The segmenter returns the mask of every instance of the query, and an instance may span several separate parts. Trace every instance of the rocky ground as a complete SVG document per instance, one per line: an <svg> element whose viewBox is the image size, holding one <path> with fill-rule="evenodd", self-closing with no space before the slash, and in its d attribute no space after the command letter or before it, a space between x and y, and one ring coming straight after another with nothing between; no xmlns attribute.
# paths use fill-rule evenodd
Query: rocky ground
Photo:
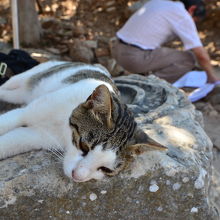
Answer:
<svg viewBox="0 0 220 220"><path fill-rule="evenodd" d="M39 8L39 17L42 28L42 39L41 43L33 48L27 47L21 47L27 51L36 59L42 62L49 59L76 60L88 62L97 62L106 66L111 72L115 76L119 75L123 70L111 58L109 47L109 41L131 13L129 6L139 1L113 0L108 1L102 0L87 0L79 1L65 0L60 3L55 0L41 0L41 9ZM196 108L203 112L205 130L213 142L215 155L214 165L215 169L214 171L213 186L219 183L215 177L220 176L220 86L206 98L195 103ZM212 63L220 78L220 41L218 32L219 28L220 11L219 9L220 1L214 0L212 1L207 1L208 16L206 20L198 26L201 38L212 59ZM12 38L10 10L8 0L1 0L0 7L0 51L5 53L11 49ZM181 45L177 42L173 46L178 47ZM220 205L220 201L216 198L216 202Z"/></svg>

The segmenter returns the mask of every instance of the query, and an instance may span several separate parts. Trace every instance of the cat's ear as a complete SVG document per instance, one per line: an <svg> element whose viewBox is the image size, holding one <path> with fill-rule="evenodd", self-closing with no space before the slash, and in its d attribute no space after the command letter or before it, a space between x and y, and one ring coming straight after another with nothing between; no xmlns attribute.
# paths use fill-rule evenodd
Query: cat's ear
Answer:
<svg viewBox="0 0 220 220"><path fill-rule="evenodd" d="M109 129L112 128L113 124L112 119L112 99L111 94L108 88L104 85L99 85L88 98L86 102L82 105L86 108L89 109L93 113L97 120L101 121L100 122L105 124Z"/></svg>
<svg viewBox="0 0 220 220"><path fill-rule="evenodd" d="M132 156L141 154L147 151L167 151L168 149L168 148L157 141L149 137L144 131L140 129L136 129L134 136L134 140L135 144L131 145L126 148L127 155L128 155Z"/></svg>
<svg viewBox="0 0 220 220"><path fill-rule="evenodd" d="M128 146L126 150L128 155L132 156L139 155L145 152L150 151L167 151L168 149L168 148L164 146L157 142L153 142L155 143L140 143Z"/></svg>

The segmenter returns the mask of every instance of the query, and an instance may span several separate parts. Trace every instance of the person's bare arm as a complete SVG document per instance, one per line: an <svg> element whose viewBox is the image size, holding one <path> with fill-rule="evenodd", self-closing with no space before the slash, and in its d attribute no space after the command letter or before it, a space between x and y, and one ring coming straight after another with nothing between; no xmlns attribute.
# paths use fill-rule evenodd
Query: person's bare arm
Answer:
<svg viewBox="0 0 220 220"><path fill-rule="evenodd" d="M200 65L203 69L205 71L206 71L208 78L208 83L213 83L220 80L220 78L218 78L215 74L214 70L211 64L209 55L208 54L204 47L196 47L198 48L193 48L192 50L196 57Z"/></svg>

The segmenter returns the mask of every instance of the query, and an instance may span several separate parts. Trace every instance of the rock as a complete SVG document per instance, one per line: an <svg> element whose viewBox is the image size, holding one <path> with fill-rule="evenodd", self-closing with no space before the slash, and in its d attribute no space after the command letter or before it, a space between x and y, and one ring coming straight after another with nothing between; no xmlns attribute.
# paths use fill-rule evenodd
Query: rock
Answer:
<svg viewBox="0 0 220 220"><path fill-rule="evenodd" d="M121 66L116 63L115 59L107 57L108 56L100 56L102 57L97 57L98 63L99 63L106 67L111 74L112 77L116 77L123 74L120 73L124 72L124 70Z"/></svg>
<svg viewBox="0 0 220 220"><path fill-rule="evenodd" d="M79 25L75 25L77 26L74 26L72 32L74 37L79 37L81 35L85 35L86 34L86 30L85 27Z"/></svg>
<svg viewBox="0 0 220 220"><path fill-rule="evenodd" d="M7 23L7 19L2 17L0 19L0 25L3 25Z"/></svg>
<svg viewBox="0 0 220 220"><path fill-rule="evenodd" d="M218 116L218 112L217 111L213 106L212 104L208 102L204 102L203 104L199 102L198 105L196 102L195 107L196 105L197 109L201 110L204 114L204 115L213 117Z"/></svg>
<svg viewBox="0 0 220 220"><path fill-rule="evenodd" d="M109 59L109 57L103 56L101 57L97 57L97 59L98 63L102 65L107 68L108 68ZM108 70L109 70L110 69L108 69Z"/></svg>
<svg viewBox="0 0 220 220"><path fill-rule="evenodd" d="M214 106L216 111L218 111L220 114L220 104L218 104Z"/></svg>
<svg viewBox="0 0 220 220"><path fill-rule="evenodd" d="M115 1L113 0L114 1L109 1L105 3L105 6L109 7L113 5L115 5Z"/></svg>
<svg viewBox="0 0 220 220"><path fill-rule="evenodd" d="M69 54L73 62L74 61L79 62L92 63L94 59L94 55L92 49L87 46L84 42L77 39L76 40L75 38L73 43L69 45L70 49L70 50Z"/></svg>
<svg viewBox="0 0 220 220"><path fill-rule="evenodd" d="M219 115L216 117L212 117L208 116L204 117L205 130L211 139L215 147L219 149L220 151L220 132L219 119Z"/></svg>
<svg viewBox="0 0 220 220"><path fill-rule="evenodd" d="M97 41L93 40L87 40L86 42L85 40L85 44L90 48L94 48L93 49L97 48Z"/></svg>
<svg viewBox="0 0 220 220"><path fill-rule="evenodd" d="M98 47L103 48L109 48L109 44L110 42L108 37L100 36L97 37L98 43Z"/></svg>
<svg viewBox="0 0 220 220"><path fill-rule="evenodd" d="M41 27L44 29L50 29L54 31L55 30L57 30L61 28L62 26L61 22L56 19L52 18L54 17L48 17L50 18L45 18L41 19Z"/></svg>
<svg viewBox="0 0 220 220"><path fill-rule="evenodd" d="M115 59L111 58L109 60L108 58L107 67L107 68L113 77L115 76L119 76L117 75L113 75L112 73L114 69L117 64Z"/></svg>
<svg viewBox="0 0 220 220"><path fill-rule="evenodd" d="M31 56L31 57L35 59L39 62L45 62L51 60L61 60L61 56L58 54L52 53L52 50L51 52L39 49L31 48L25 48L25 51L29 53Z"/></svg>
<svg viewBox="0 0 220 220"><path fill-rule="evenodd" d="M96 48L95 51L96 58L97 57L109 56L110 54L110 50L109 52L108 48Z"/></svg>
<svg viewBox="0 0 220 220"><path fill-rule="evenodd" d="M210 194L213 199L213 200L216 204L216 206L220 207L220 199L219 201L220 195L220 163L220 151L218 149L214 148L214 158L213 167L211 183L210 186L211 184Z"/></svg>
<svg viewBox="0 0 220 220"><path fill-rule="evenodd" d="M106 9L106 12L110 13L116 11L116 7L110 7Z"/></svg>
<svg viewBox="0 0 220 220"><path fill-rule="evenodd" d="M201 115L188 100L184 93L164 81L152 76L146 77L135 75L114 78L123 99L134 112L139 127L150 137L168 148L168 152L149 151L137 156L127 169L116 176L100 181L91 181L83 183L75 183L63 176L61 164L56 162L51 155L43 151L34 151L0 161L0 213L1 219L115 219L138 219L142 220L153 219L203 220L205 219L214 220L219 218L218 211L212 202L209 192L211 176L212 144L202 127Z"/></svg>
<svg viewBox="0 0 220 220"><path fill-rule="evenodd" d="M220 104L220 93L218 94L216 94L211 97L210 102L214 105Z"/></svg>
<svg viewBox="0 0 220 220"><path fill-rule="evenodd" d="M195 102L194 104L197 110L203 111L203 108L204 110L207 104L206 102L198 101L199 102Z"/></svg>
<svg viewBox="0 0 220 220"><path fill-rule="evenodd" d="M214 91L211 91L205 99L205 100L209 101L212 105L215 105L220 104L220 85L218 85L212 90Z"/></svg>
<svg viewBox="0 0 220 220"><path fill-rule="evenodd" d="M55 48L45 48L46 50L47 51L51 53L56 55L60 55L61 54L59 49Z"/></svg>

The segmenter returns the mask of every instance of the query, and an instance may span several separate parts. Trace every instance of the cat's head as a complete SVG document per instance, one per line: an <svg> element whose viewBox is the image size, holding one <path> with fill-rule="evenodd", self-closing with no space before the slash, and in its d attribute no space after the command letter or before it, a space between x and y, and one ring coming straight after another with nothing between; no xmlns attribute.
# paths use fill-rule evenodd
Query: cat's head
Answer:
<svg viewBox="0 0 220 220"><path fill-rule="evenodd" d="M108 176L112 176L118 173L125 165L123 156L126 148L131 149L129 142L133 136L136 127L136 123L132 114L128 109L126 105L121 103L117 97L109 91L105 85L99 85L85 102L79 105L72 113L69 122L72 133L72 140L77 149L77 156L75 150L67 152L64 158L64 170L67 176L71 177L75 182L83 182L92 179L100 179L107 175Z"/></svg>

